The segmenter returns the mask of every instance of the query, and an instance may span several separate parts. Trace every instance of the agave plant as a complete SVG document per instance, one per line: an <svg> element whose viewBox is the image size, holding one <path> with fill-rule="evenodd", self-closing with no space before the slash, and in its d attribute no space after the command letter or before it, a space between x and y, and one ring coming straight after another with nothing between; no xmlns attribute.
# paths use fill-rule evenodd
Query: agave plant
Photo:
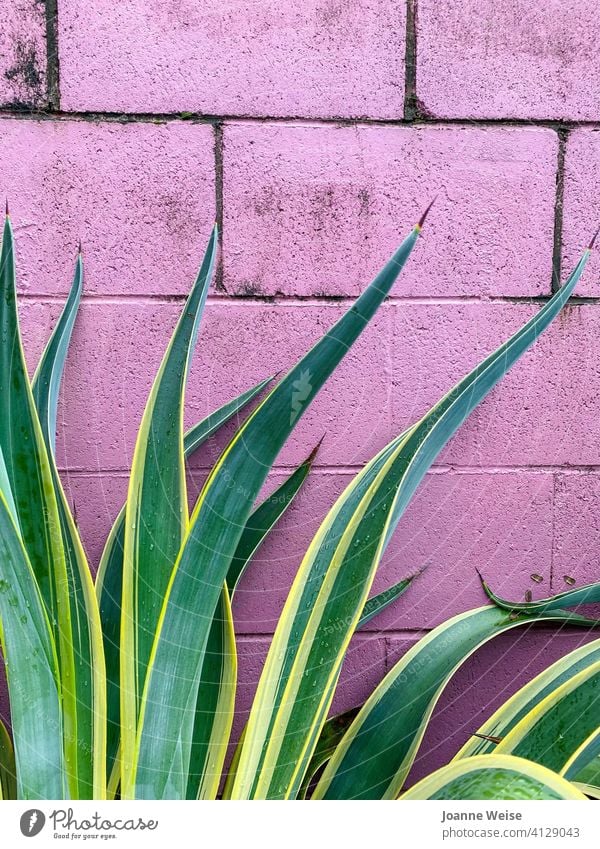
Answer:
<svg viewBox="0 0 600 849"><path fill-rule="evenodd" d="M528 624L555 622L588 628L597 627L599 623L567 610L575 605L600 601L600 584L594 584L529 605L507 603L487 590L494 604L468 611L438 626L400 659L359 711L351 711L327 720L323 737L326 746L315 754L305 787L309 786L317 770L326 765L311 797L316 798L483 798L554 798L562 786L563 799L600 795L600 723L597 716L600 697L600 640L593 641L556 662L517 692L467 741L452 762L404 793L405 783L432 712L444 688L461 664L478 648L501 633Z"/></svg>
<svg viewBox="0 0 600 849"><path fill-rule="evenodd" d="M0 789L5 798L139 799L232 798L390 798L400 794L433 707L452 671L478 646L498 633L525 623L554 621L585 625L589 621L565 609L570 598L517 611L495 604L457 616L422 640L393 668L359 712L327 719L346 650L354 631L405 591L408 580L373 598L368 598L381 555L425 472L462 422L563 308L586 265L588 248L564 285L527 324L446 394L426 415L382 449L356 476L325 517L298 570L276 630L242 739L222 785L234 709L237 650L230 602L245 567L308 475L314 452L282 486L276 497L255 505L270 468L302 414L385 299L418 241L425 215L404 240L385 267L326 335L281 380L264 380L184 434L183 416L186 379L215 261L218 232L212 233L201 268L154 381L137 437L127 498L108 538L95 585L57 470L54 454L58 390L83 281L82 257L78 256L71 295L31 382L26 371L17 316L13 235L8 215L4 227L0 268L0 606L2 649L8 676L12 737L0 723ZM186 458L223 424L237 415L270 384L270 391L243 422L213 468L190 515L187 508ZM548 777L545 766L524 765L518 744L507 754L488 756L495 769L521 772L539 795L560 793L567 779ZM477 757L455 767L434 785L471 786L488 773L478 750ZM307 392L295 391L302 374Z"/></svg>

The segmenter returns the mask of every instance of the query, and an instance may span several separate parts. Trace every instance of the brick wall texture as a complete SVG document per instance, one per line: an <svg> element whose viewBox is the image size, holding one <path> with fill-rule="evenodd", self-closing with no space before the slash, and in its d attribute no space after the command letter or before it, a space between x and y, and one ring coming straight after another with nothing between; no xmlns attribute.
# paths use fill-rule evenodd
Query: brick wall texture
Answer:
<svg viewBox="0 0 600 849"><path fill-rule="evenodd" d="M568 271L598 222L597 190L600 179L600 21L594 0L463 0L307 0L302 4L260 0L5 0L0 40L0 193L8 196L16 232L24 341L33 368L69 287L77 239L84 245L86 291L67 366L59 416L59 461L93 566L126 491L127 471L145 398L215 218L222 229L222 249L190 379L186 417L190 424L257 380L287 367L320 336L375 273L433 195L438 196L425 233L392 296L298 427L272 475L272 486L326 434L314 471L302 494L258 556L239 593L234 612L240 639L239 729L285 596L308 542L336 497L365 460L418 416L474 364L528 318ZM476 569L505 594L520 599L529 588L537 597L566 589L565 576L581 582L597 579L600 542L600 260L595 255L571 305L470 419L436 463L402 521L376 580L379 589L428 563L428 568L409 593L354 640L335 702L339 709L359 703L417 636L449 616L484 602ZM523 681L589 636L541 630L509 636L475 655L452 683L437 712L416 770L418 774L449 757L486 716ZM217 441L193 464L191 489L197 489L220 446Z"/></svg>

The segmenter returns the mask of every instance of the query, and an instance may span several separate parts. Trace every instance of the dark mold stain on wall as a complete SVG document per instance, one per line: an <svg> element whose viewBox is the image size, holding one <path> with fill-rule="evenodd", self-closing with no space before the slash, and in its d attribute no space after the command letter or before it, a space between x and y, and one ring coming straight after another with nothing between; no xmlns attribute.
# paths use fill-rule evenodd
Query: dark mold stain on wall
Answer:
<svg viewBox="0 0 600 849"><path fill-rule="evenodd" d="M4 74L14 90L14 98L10 106L17 109L26 109L43 104L46 98L44 73L41 69L37 46L33 41L20 40L15 41L13 62Z"/></svg>

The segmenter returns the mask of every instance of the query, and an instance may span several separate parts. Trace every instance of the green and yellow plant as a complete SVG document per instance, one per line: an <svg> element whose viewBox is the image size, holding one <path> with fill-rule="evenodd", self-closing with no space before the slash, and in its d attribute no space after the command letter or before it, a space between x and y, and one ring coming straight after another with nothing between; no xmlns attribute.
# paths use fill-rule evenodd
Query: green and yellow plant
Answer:
<svg viewBox="0 0 600 849"><path fill-rule="evenodd" d="M517 610L502 600L451 619L419 642L391 671L362 708L340 717L328 718L344 655L354 631L408 588L405 580L375 598L368 598L381 556L420 481L448 439L565 305L587 263L588 248L563 287L523 327L444 396L426 415L388 444L356 476L325 517L300 566L277 627L244 734L220 790L232 725L237 669L231 598L251 557L295 495L309 471L314 451L271 499L255 504L277 455L303 413L384 300L416 245L425 215L383 269L336 324L268 393L242 424L212 470L190 515L187 504L185 459L275 380L264 380L184 434L183 415L186 380L217 252L217 231L212 233L200 271L157 374L139 429L126 503L108 538L95 585L57 470L54 455L58 391L84 277L80 254L70 297L31 382L27 373L18 325L13 236L7 215L0 261L0 610L2 649L8 678L12 735L0 723L0 788L3 798L141 799L288 798L393 798L400 795L437 698L455 669L480 645L502 632L529 622L591 623L565 608L582 600L582 590ZM463 751L460 761L410 791L407 797L478 793L503 796L516 775L519 793L541 798L584 797L573 783L594 787L598 737L591 718L548 763L536 739L550 740L553 717L570 718L570 695L593 692L597 647L549 672L512 700L489 727L503 729L497 753L482 752L481 737Z"/></svg>

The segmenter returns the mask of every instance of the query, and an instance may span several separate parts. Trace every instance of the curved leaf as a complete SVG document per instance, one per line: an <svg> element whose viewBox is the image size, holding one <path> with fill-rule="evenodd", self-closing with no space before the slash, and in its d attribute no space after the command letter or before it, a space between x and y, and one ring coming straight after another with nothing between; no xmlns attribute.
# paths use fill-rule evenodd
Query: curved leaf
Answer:
<svg viewBox="0 0 600 849"><path fill-rule="evenodd" d="M570 780L600 789L600 727L598 727L585 739L562 768L561 774Z"/></svg>
<svg viewBox="0 0 600 849"><path fill-rule="evenodd" d="M299 773L305 775L299 790L299 797L304 799L312 781L320 769L329 759L335 750L337 743L349 725L356 716L360 708L354 707L341 714L335 715L326 720L318 735L314 753L305 759L307 765L300 768ZM403 593L417 576L415 575L396 584L369 600L366 604L356 629L365 624L386 608ZM234 757L226 780L224 798L230 798L245 734L244 728L234 752Z"/></svg>
<svg viewBox="0 0 600 849"><path fill-rule="evenodd" d="M194 729L190 761L187 795L191 799L211 800L217 797L233 721L237 680L237 650L228 589L224 587L214 617L206 650L195 712Z"/></svg>
<svg viewBox="0 0 600 849"><path fill-rule="evenodd" d="M19 799L61 799L68 796L63 749L63 720L58 663L54 641L44 604L20 536L11 516L4 494L0 492L0 612L2 649L5 659L8 682L17 777L17 794Z"/></svg>
<svg viewBox="0 0 600 849"><path fill-rule="evenodd" d="M88 796L95 781L97 793L102 794L103 758L94 758L95 752L102 751L103 735L101 677L101 657L97 669L90 671L89 646L86 634L81 634L78 621L81 599L79 589L89 593L91 582L89 572L78 573L78 567L65 552L62 529L69 516L51 452L47 447L35 405L27 371L21 341L17 311L13 232L8 215L5 220L0 259L0 445L4 459L6 475L16 510L18 528L49 616L59 659L64 723L62 727L70 792L73 797ZM95 715L89 708L90 701L94 702ZM93 617L93 606L88 609Z"/></svg>
<svg viewBox="0 0 600 849"><path fill-rule="evenodd" d="M5 800L13 800L17 799L17 791L16 768L14 752L12 741L5 726L0 719L0 799Z"/></svg>
<svg viewBox="0 0 600 849"><path fill-rule="evenodd" d="M78 253L74 277L69 295L55 328L43 353L32 380L32 392L46 442L53 455L55 451L57 410L60 386L69 345L81 297L83 284L83 268L81 252Z"/></svg>
<svg viewBox="0 0 600 849"><path fill-rule="evenodd" d="M307 765L329 708L345 651L365 604L370 582L362 576L366 568L371 581L392 502L397 444L392 443L367 465L342 494L322 524L301 565L281 615L260 680L248 723L248 732L239 763L233 798L263 798L292 797L302 783L302 770Z"/></svg>
<svg viewBox="0 0 600 849"><path fill-rule="evenodd" d="M269 496L252 512L244 528L227 574L227 584L232 597L238 585L239 581L252 558L271 530L277 523L293 501L303 484L310 471L319 448L320 442L301 465Z"/></svg>
<svg viewBox="0 0 600 849"><path fill-rule="evenodd" d="M577 782L573 782L573 786L577 789L581 791L585 796L591 799L600 799L600 786L590 785L585 784Z"/></svg>
<svg viewBox="0 0 600 849"><path fill-rule="evenodd" d="M231 800L231 793L237 772L237 768L246 732L246 726L243 727L238 743L234 750L229 768L224 785L222 797L223 800Z"/></svg>
<svg viewBox="0 0 600 849"><path fill-rule="evenodd" d="M445 766L425 778L401 796L401 800L546 800L572 799L585 800L585 796L569 782L544 767L521 758L496 755L474 757Z"/></svg>
<svg viewBox="0 0 600 849"><path fill-rule="evenodd" d="M562 771L575 752L597 728L600 703L600 661L596 661L570 678L531 710L503 739L496 748L495 753L512 754L532 760L558 772Z"/></svg>
<svg viewBox="0 0 600 849"><path fill-rule="evenodd" d="M585 266L590 252L586 252L566 285L526 325L461 381L406 434L397 438L351 483L323 522L302 563L291 590L272 641L248 723L248 730L232 794L234 798L287 798L293 796L302 780L302 771L318 738L318 728L325 720L345 650L359 618L383 550L423 476L443 446L470 413L561 310Z"/></svg>
<svg viewBox="0 0 600 849"><path fill-rule="evenodd" d="M596 640L591 643L580 647L557 661L526 684L501 706L478 730L477 735L472 736L458 752L454 760L494 751L498 741L505 737L517 724L522 719L541 703L546 697L579 672L600 660L600 640Z"/></svg>
<svg viewBox="0 0 600 849"><path fill-rule="evenodd" d="M318 772L331 758L360 709L357 707L331 717L324 723L318 741L303 779L299 794L299 798L306 798L310 786Z"/></svg>
<svg viewBox="0 0 600 849"><path fill-rule="evenodd" d="M100 607L107 671L108 703L108 732L107 761L108 773L112 776L120 740L120 632L125 508L123 507L116 519L107 541L101 560L96 580L96 591ZM221 427L229 422L236 414L250 403L273 379L268 378L219 408L188 431L184 437L184 451L186 460ZM113 775L110 786L115 789L119 779Z"/></svg>
<svg viewBox="0 0 600 849"><path fill-rule="evenodd" d="M119 779L112 775L119 746L120 730L120 641L123 558L125 507L116 518L104 548L96 579L96 592L100 609L107 674L107 702L108 708L107 731L107 769L114 789ZM273 378L267 378L219 408L186 432L184 439L184 452L187 460L215 433L260 394Z"/></svg>
<svg viewBox="0 0 600 849"><path fill-rule="evenodd" d="M488 596L497 606L508 610L532 613L539 611L546 611L554 609L562 609L587 604L600 602L600 582L586 585L540 600L529 602L512 602L497 596L480 576L484 590Z"/></svg>
<svg viewBox="0 0 600 849"><path fill-rule="evenodd" d="M214 799L218 791L234 714L237 664L235 638L229 596L233 597L239 581L254 555L266 537L290 505L307 477L317 452L318 445L305 461L269 496L250 515L241 537L227 576L227 584L221 596L209 635L199 688L189 769L187 799Z"/></svg>
<svg viewBox="0 0 600 849"><path fill-rule="evenodd" d="M365 625L395 602L406 590L410 585L415 576L411 576L392 585L385 590L369 599L365 604L360 618L356 627L358 629Z"/></svg>
<svg viewBox="0 0 600 849"><path fill-rule="evenodd" d="M412 647L385 677L367 701L352 724L325 770L312 798L341 799L362 798L367 799L396 798L402 788L413 762L435 705L452 675L475 650L497 635L525 624L554 621L590 626L594 623L564 611L553 611L526 618L494 607L482 607L456 616L437 627Z"/></svg>
<svg viewBox="0 0 600 849"><path fill-rule="evenodd" d="M214 227L200 270L162 361L143 415L135 447L125 511L124 530L120 657L120 687L122 792L129 788L136 755L136 735L141 698L152 646L161 608L175 561L189 528L183 435L184 393L192 352L212 275L217 249L217 231Z"/></svg>
<svg viewBox="0 0 600 849"><path fill-rule="evenodd" d="M83 261L79 252L72 287L63 311L42 356L32 382L32 392L48 454L58 509L65 557L72 628L71 639L75 661L74 696L77 724L70 732L77 748L76 777L71 780L73 797L81 799L104 798L106 779L104 763L106 759L106 689L105 666L99 613L88 562L56 468L55 457L56 422L59 392L70 339L81 295L83 282Z"/></svg>
<svg viewBox="0 0 600 849"><path fill-rule="evenodd" d="M420 230L417 225L383 270L347 312L295 367L281 380L240 429L212 471L193 512L190 529L173 572L153 649L151 669L144 698L137 749L132 771L136 783L126 787L126 795L142 798L183 798L186 790L194 718L193 713L210 626L226 576L253 504L280 449L318 391L371 319L391 288L414 247Z"/></svg>
<svg viewBox="0 0 600 849"><path fill-rule="evenodd" d="M187 459L203 444L222 427L231 421L235 415L246 407L274 380L273 376L261 381L250 389L245 391L217 409L187 432L184 437L184 452Z"/></svg>

